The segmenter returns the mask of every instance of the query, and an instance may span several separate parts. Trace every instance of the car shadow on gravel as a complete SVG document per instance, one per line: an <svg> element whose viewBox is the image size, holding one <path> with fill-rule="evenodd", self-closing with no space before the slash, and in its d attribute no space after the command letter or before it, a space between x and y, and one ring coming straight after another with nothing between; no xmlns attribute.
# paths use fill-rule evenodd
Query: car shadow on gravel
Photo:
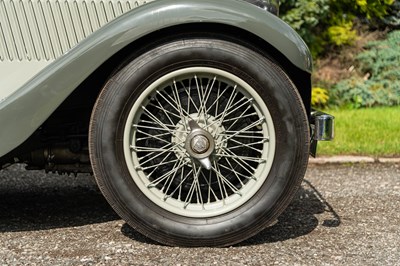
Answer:
<svg viewBox="0 0 400 266"><path fill-rule="evenodd" d="M319 222L315 215L325 213L328 218L322 221L321 226L330 227L338 227L341 223L341 219L330 204L326 201L319 191L308 180L304 180L302 185L289 207L284 211L275 224L269 227L253 237L236 245L237 246L244 246L257 245L267 243L272 243L296 238L311 233L319 224ZM121 228L121 232L127 237L133 240L149 244L158 244L142 235L125 223Z"/></svg>
<svg viewBox="0 0 400 266"><path fill-rule="evenodd" d="M239 244L239 246L244 246L283 241L296 238L310 233L319 225L319 221L315 215L325 213L328 218L322 221L321 226L330 227L336 227L340 226L341 222L340 216L335 211L333 207L327 202L319 191L314 187L310 181L304 180L302 185L289 207L278 217L278 221L274 224L255 236Z"/></svg>
<svg viewBox="0 0 400 266"><path fill-rule="evenodd" d="M76 178L56 175L34 174L19 171L7 173L3 170L0 177L0 232L11 232L41 230L79 226L108 222L120 219L111 208L101 194L96 185L89 177ZM329 217L321 223L322 226L333 227L339 226L341 222L340 218L329 203L325 200L319 191L309 181L305 180L292 202L279 218L276 223L255 236L239 244L239 246L243 246L277 242L299 237L310 233L320 224L315 215L325 213L324 217ZM121 229L122 234L133 240L149 244L156 244L155 242L140 234L125 223ZM8 174L17 176L15 177L7 177Z"/></svg>
<svg viewBox="0 0 400 266"><path fill-rule="evenodd" d="M0 176L2 179L0 183L0 233L5 232L31 231L80 226L91 224L107 222L120 219L114 212L103 197L94 182L90 180L92 177L74 177L39 174L35 173L32 178L29 172L15 172L16 178Z"/></svg>

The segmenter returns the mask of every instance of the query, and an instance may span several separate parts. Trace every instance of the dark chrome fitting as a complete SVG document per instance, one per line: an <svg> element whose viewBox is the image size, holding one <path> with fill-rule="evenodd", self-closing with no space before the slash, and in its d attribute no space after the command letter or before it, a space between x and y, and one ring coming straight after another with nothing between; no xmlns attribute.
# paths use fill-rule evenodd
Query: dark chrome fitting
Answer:
<svg viewBox="0 0 400 266"><path fill-rule="evenodd" d="M335 118L331 115L324 113L320 111L312 111L311 115L311 119L312 137L313 140L322 141L329 141L334 139L334 120Z"/></svg>
<svg viewBox="0 0 400 266"><path fill-rule="evenodd" d="M314 158L316 155L317 145L318 141L330 141L334 139L334 116L325 113L320 111L313 110L311 113L311 134L312 132L311 139L311 144L310 153Z"/></svg>

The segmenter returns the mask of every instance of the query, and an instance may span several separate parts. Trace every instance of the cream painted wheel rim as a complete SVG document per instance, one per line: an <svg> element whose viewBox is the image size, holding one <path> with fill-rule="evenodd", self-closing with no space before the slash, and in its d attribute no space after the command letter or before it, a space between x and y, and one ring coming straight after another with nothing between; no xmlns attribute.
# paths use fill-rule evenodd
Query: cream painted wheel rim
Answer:
<svg viewBox="0 0 400 266"><path fill-rule="evenodd" d="M125 125L123 145L126 164L134 182L146 197L161 208L177 215L196 218L207 218L228 213L238 208L251 199L260 189L267 179L274 159L276 138L273 122L267 106L255 89L242 79L230 73L219 69L206 67L189 67L169 73L158 79L145 89L132 106ZM186 150L185 141L190 133L189 120L193 120L213 137L215 147L210 157L212 168L208 171ZM204 140L198 137L194 142Z"/></svg>

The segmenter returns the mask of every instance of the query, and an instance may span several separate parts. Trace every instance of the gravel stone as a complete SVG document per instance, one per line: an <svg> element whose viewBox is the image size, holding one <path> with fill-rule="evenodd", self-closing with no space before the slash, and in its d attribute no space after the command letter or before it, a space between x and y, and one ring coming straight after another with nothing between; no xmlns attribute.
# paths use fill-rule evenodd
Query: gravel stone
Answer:
<svg viewBox="0 0 400 266"><path fill-rule="evenodd" d="M92 177L87 175L69 176L47 175L39 171L24 171L20 164L0 171L0 265L195 265L400 265L400 164L350 164L341 165L310 165L303 183L294 200L287 210L281 215L276 223L251 239L232 247L224 248L189 248L169 247L158 244L135 231L117 216L100 194Z"/></svg>

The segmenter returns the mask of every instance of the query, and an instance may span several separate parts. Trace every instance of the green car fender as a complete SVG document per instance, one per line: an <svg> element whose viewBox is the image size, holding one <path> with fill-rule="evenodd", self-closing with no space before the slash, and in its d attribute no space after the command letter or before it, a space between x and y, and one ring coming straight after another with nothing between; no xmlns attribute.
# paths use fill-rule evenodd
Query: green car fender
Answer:
<svg viewBox="0 0 400 266"><path fill-rule="evenodd" d="M107 60L126 46L147 35L162 29L183 24L215 23L236 27L249 32L263 39L283 54L293 65L302 70L310 73L312 68L311 56L306 45L293 29L274 15L243 1L233 0L163 0L149 3L134 9L122 15L101 28L89 36L72 49L46 67L33 78L9 96L0 102L0 157L5 155L25 141L83 81Z"/></svg>

